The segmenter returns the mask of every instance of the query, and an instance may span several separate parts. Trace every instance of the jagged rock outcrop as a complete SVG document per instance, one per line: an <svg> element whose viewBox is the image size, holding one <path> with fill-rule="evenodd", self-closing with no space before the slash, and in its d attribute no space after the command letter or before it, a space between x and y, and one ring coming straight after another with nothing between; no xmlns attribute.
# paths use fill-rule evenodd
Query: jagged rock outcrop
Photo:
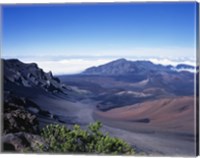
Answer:
<svg viewBox="0 0 200 158"><path fill-rule="evenodd" d="M19 86L30 87L41 88L45 90L46 91L54 93L59 92L63 92L63 88L66 88L64 84L61 84L59 79L53 76L51 71L47 73L46 73L41 69L39 68L37 64L33 63L27 64L23 63L17 59L11 59L7 60L1 60L3 61L4 79L4 83L12 83Z"/></svg>

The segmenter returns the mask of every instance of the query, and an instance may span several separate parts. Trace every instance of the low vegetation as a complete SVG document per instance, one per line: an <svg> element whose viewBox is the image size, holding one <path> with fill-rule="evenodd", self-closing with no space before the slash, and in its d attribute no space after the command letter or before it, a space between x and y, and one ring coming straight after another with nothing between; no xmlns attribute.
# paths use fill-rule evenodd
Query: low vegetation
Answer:
<svg viewBox="0 0 200 158"><path fill-rule="evenodd" d="M121 139L113 137L110 137L108 133L107 134L103 134L100 130L101 126L103 125L99 122L95 122L95 123L89 125L87 129L85 130L81 129L79 125L74 125L73 129L69 129L65 126L56 124L56 125L50 124L52 125L48 125L42 130L41 134L43 138L44 138L46 142L45 145L40 145L40 150L43 152L62 153L66 152L67 153L80 153L103 154L134 154L135 152L133 148L128 144Z"/></svg>

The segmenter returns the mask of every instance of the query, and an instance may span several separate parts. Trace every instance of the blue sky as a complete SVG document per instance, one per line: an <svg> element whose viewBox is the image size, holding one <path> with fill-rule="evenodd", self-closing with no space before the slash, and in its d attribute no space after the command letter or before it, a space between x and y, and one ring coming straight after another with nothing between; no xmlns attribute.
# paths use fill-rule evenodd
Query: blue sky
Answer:
<svg viewBox="0 0 200 158"><path fill-rule="evenodd" d="M2 20L3 24L2 39L2 56L6 58L18 58L30 60L33 59L37 60L41 59L56 60L76 58L80 59L93 57L97 58L124 57L122 58L141 57L170 57L174 58L189 57L195 57L195 16L196 2L180 3L137 3L83 4L69 4L55 5L51 4L37 5L4 5L2 11Z"/></svg>

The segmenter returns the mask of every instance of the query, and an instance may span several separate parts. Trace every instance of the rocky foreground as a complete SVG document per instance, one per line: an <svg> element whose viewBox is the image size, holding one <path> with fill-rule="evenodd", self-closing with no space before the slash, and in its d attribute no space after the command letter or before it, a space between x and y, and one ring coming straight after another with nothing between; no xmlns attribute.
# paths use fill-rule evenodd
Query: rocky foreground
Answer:
<svg viewBox="0 0 200 158"><path fill-rule="evenodd" d="M4 151L12 151L20 152L24 151L28 148L29 148L33 150L39 145L36 143L42 143L44 142L40 136L38 135L39 131L39 122L36 115L28 109L33 108L39 110L41 109L33 102L25 98L21 97L13 96L14 95L10 93L12 92L6 92L4 95L4 100L3 119L4 123L3 130L3 134L2 138L3 148Z"/></svg>

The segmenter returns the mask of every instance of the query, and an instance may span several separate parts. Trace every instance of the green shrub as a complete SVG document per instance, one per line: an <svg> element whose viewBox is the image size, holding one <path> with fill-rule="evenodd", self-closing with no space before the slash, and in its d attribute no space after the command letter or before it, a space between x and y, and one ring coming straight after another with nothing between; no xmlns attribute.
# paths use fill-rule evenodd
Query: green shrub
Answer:
<svg viewBox="0 0 200 158"><path fill-rule="evenodd" d="M134 154L134 152L133 148L121 139L113 137L110 137L109 134L103 134L100 130L101 126L103 125L99 122L95 122L95 123L89 125L88 129L86 130L81 129L79 125L74 125L73 129L71 130L70 131L67 127L60 125L48 125L43 129L41 134L42 136L46 141L45 145L40 146L42 152L66 152L81 153L86 152L84 153L103 154Z"/></svg>

